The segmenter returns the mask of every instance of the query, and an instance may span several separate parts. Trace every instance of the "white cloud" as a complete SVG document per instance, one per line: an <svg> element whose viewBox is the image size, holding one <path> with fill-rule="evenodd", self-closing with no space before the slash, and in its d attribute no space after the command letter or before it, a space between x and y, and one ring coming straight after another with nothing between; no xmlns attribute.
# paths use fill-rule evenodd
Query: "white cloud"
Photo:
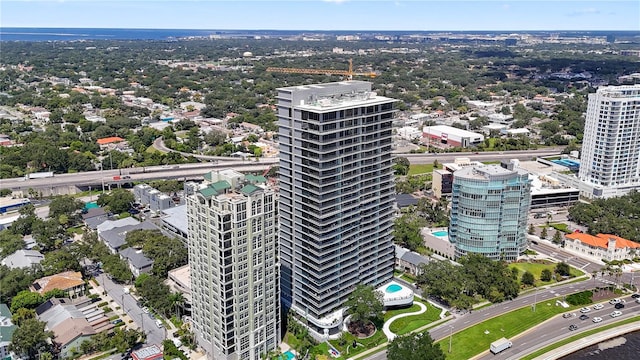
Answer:
<svg viewBox="0 0 640 360"><path fill-rule="evenodd" d="M572 12L567 15L570 16L577 16L592 15L599 14L602 12L598 9L594 8L585 8L583 9L579 9Z"/></svg>

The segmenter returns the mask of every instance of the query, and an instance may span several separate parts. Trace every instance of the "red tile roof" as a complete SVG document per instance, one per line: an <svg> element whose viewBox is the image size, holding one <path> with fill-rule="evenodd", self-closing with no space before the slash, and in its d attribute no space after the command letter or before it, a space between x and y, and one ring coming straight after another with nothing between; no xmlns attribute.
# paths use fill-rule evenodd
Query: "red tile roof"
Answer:
<svg viewBox="0 0 640 360"><path fill-rule="evenodd" d="M594 247L598 247L606 249L608 248L608 242L610 238L616 240L615 244L616 248L640 248L640 244L614 235L608 234L598 234L595 236L588 234L575 232L570 234L566 235L567 238L573 240L577 240L581 242Z"/></svg>
<svg viewBox="0 0 640 360"><path fill-rule="evenodd" d="M102 138L97 140L97 143L100 145L104 145L106 144L119 142L124 141L124 139L119 137L108 137L106 138Z"/></svg>

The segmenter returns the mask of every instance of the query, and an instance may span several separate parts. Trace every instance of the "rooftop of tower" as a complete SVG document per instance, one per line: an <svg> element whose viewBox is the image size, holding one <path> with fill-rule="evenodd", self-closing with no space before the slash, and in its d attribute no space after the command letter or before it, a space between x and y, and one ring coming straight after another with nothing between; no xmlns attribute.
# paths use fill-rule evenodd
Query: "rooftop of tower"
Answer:
<svg viewBox="0 0 640 360"><path fill-rule="evenodd" d="M498 165L487 165L483 164L474 166L466 167L456 171L454 174L454 178L457 177L463 177L469 179L490 180L494 179L498 179L510 176L516 173L520 175L524 175L529 174L524 170L520 169L510 170L504 168Z"/></svg>
<svg viewBox="0 0 640 360"><path fill-rule="evenodd" d="M633 85L609 86L598 87L597 93L605 96L612 97L636 97L640 96L640 84Z"/></svg>
<svg viewBox="0 0 640 360"><path fill-rule="evenodd" d="M278 89L278 91L290 94L292 105L299 109L320 112L336 110L358 106L374 105L397 100L381 96L378 96L376 92L371 90L371 83L363 81L350 80L346 81L296 86L287 87Z"/></svg>

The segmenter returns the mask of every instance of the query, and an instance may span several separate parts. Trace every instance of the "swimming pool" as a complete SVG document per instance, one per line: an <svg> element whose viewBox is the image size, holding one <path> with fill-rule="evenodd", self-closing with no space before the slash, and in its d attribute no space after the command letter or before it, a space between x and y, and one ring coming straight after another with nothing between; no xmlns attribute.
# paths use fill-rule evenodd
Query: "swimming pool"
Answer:
<svg viewBox="0 0 640 360"><path fill-rule="evenodd" d="M579 167L580 165L580 163L576 161L567 159L560 159L558 160L552 160L552 162L553 162L560 165L568 167Z"/></svg>
<svg viewBox="0 0 640 360"><path fill-rule="evenodd" d="M434 236L441 237L445 237L448 236L448 231L440 230L442 231L438 231L432 232L433 237Z"/></svg>
<svg viewBox="0 0 640 360"><path fill-rule="evenodd" d="M400 285L396 284L392 284L388 286L385 291L388 293L394 293L399 291L403 289L402 288Z"/></svg>
<svg viewBox="0 0 640 360"><path fill-rule="evenodd" d="M89 202L85 204L84 209L87 210L94 208L98 208L99 206L96 201L92 201L94 202Z"/></svg>
<svg viewBox="0 0 640 360"><path fill-rule="evenodd" d="M295 359L295 355L290 351L287 351L282 354L284 355L279 356L279 359L282 360L293 360Z"/></svg>

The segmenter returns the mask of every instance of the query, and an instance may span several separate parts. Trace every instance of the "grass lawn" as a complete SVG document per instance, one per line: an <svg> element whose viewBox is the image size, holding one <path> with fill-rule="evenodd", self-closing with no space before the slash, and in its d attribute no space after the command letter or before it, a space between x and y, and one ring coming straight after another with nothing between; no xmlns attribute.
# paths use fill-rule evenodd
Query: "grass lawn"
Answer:
<svg viewBox="0 0 640 360"><path fill-rule="evenodd" d="M392 322L390 326L390 330L398 335L403 335L422 327L432 322L439 320L440 318L441 309L437 308L430 304L421 302L427 306L427 311L421 314L410 316L398 319ZM415 304L411 307L418 307ZM414 301L418 301L417 299Z"/></svg>
<svg viewBox="0 0 640 360"><path fill-rule="evenodd" d="M413 175L424 174L426 173L431 174L433 170L433 164L411 164L408 173L408 175Z"/></svg>
<svg viewBox="0 0 640 360"><path fill-rule="evenodd" d="M405 273L400 276L400 278L410 283L415 283L416 281L416 279L412 276L408 274Z"/></svg>
<svg viewBox="0 0 640 360"><path fill-rule="evenodd" d="M636 317L613 323L598 328L583 332L558 342L536 351L522 358L522 360L534 359L536 357L544 354L559 347L593 334L597 333L619 326L631 323L636 321L640 321L640 316L636 316Z"/></svg>
<svg viewBox="0 0 640 360"><path fill-rule="evenodd" d="M565 233L571 233L571 230L569 230L568 225L564 223L551 223L550 226L553 227L553 228Z"/></svg>
<svg viewBox="0 0 640 360"><path fill-rule="evenodd" d="M538 303L534 313L530 307L525 307L488 320L482 323L475 325L460 332L453 334L452 341L452 352L448 354L449 338L447 337L438 342L449 360L466 360L484 351L489 349L491 342L503 337L510 338L528 329L541 323L555 315L571 310L571 308L567 309L555 305L555 299L551 299L546 301Z"/></svg>
<svg viewBox="0 0 640 360"><path fill-rule="evenodd" d="M521 277L523 273L527 271L531 272L534 276L536 280L536 285L539 286L547 285L556 282L553 280L549 282L544 282L540 280L542 270L547 269L554 273L555 263L551 263L547 264L543 263L532 263L520 262L518 263L513 263L508 266L511 268L517 268L519 271L519 277ZM571 267L570 272L573 277L579 277L584 275L584 272L578 269Z"/></svg>
<svg viewBox="0 0 640 360"><path fill-rule="evenodd" d="M150 145L145 151L145 152L150 153L166 153L162 151L157 149L152 145Z"/></svg>
<svg viewBox="0 0 640 360"><path fill-rule="evenodd" d="M387 339L382 330L383 329L377 329L376 333L370 337L365 339L356 339L351 333L345 332L343 336L346 341L344 346L338 344L339 340L332 340L328 341L342 354L338 359L346 359L353 356L357 354L365 351L383 343L387 342ZM350 346L354 340L359 344L364 346L358 346L355 350ZM349 347L349 351L347 354L347 347Z"/></svg>

